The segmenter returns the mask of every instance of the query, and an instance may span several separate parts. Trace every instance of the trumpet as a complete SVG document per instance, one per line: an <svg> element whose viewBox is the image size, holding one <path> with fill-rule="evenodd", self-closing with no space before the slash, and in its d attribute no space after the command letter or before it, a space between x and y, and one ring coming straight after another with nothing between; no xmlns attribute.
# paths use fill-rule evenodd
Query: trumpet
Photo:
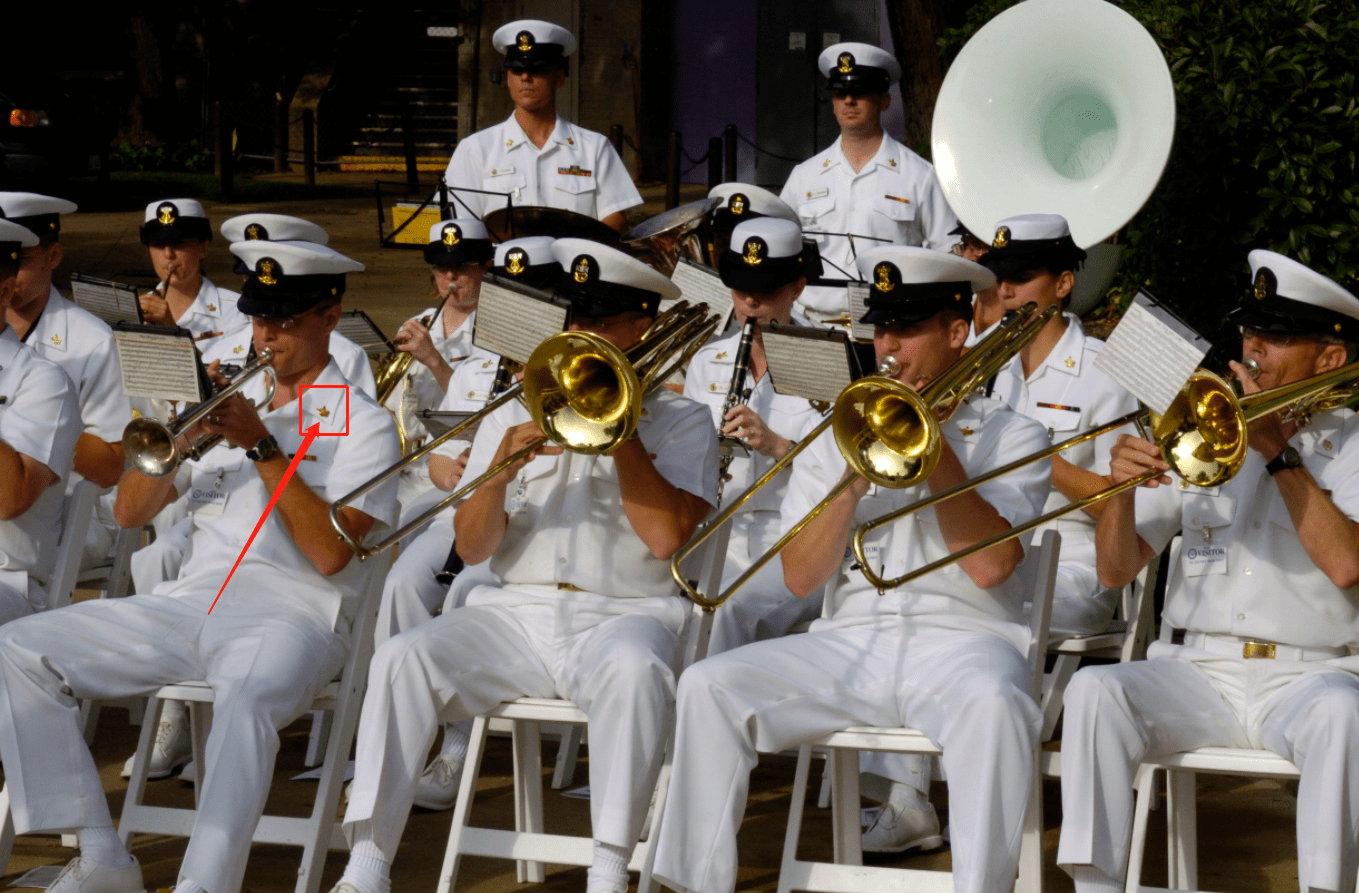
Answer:
<svg viewBox="0 0 1359 893"><path fill-rule="evenodd" d="M1054 519L1133 488L1163 473L1154 469L1046 513L898 577L884 580L866 561L865 538L875 530L1032 463L1129 424L1150 425L1150 435L1173 472L1187 484L1205 488L1219 486L1234 477L1246 460L1249 422L1281 409L1302 428L1313 414L1342 406L1354 397L1359 379L1359 361L1301 381L1238 398L1228 381L1211 372L1201 369L1191 376L1164 415L1143 408L874 519L858 527L852 539L852 549L866 578L880 591L895 588L1010 539L1016 538ZM1258 375L1258 365L1246 373L1251 377Z"/></svg>
<svg viewBox="0 0 1359 893"><path fill-rule="evenodd" d="M709 318L709 305L680 301L656 318L640 342L624 352L593 333L569 331L548 338L536 348L525 365L523 381L506 390L468 418L331 504L329 512L332 527L361 560L387 549L445 509L550 439L569 451L590 454L607 454L633 435L640 417L642 400L685 364L714 331L719 321ZM340 522L339 510L513 399L521 399L546 437L535 440L447 496L419 516L370 546L355 539Z"/></svg>
<svg viewBox="0 0 1359 893"><path fill-rule="evenodd" d="M1057 310L1055 306L1041 312L1030 302L918 392L891 377L898 373L897 360L888 356L876 374L850 384L837 398L830 414L707 525L671 559L671 575L693 601L711 612L718 607L771 560L860 476L886 488L905 488L930 477L938 463L942 448L941 421L947 420L973 391L977 390L1038 334ZM681 567L683 560L733 517L750 498L790 465L805 447L817 439L828 428L832 429L839 449L853 471L714 599L703 595L684 576Z"/></svg>
<svg viewBox="0 0 1359 893"><path fill-rule="evenodd" d="M201 436L185 450L180 449L177 438L208 415L226 399L236 393L257 374L263 374L268 382L266 396L254 406L258 409L271 403L277 386L277 377L270 365L272 351L266 348L259 351L257 359L244 368L224 387L209 398L167 424L156 419L146 417L135 419L126 426L122 439L122 445L133 466L148 477L162 477L173 473L185 459L196 460L222 441L222 435Z"/></svg>

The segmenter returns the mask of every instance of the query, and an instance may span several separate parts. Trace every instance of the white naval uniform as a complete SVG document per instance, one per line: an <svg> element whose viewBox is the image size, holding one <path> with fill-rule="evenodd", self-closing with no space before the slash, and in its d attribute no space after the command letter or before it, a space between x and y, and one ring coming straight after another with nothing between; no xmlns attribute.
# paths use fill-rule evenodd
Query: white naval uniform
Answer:
<svg viewBox="0 0 1359 893"><path fill-rule="evenodd" d="M330 336L329 352L349 384L361 390L370 397L376 397L376 386L368 354L363 348L342 334L333 331ZM205 366L216 360L226 364L244 365L249 355L253 339L253 324L247 316L245 325L217 339L207 348L202 350L203 361Z"/></svg>
<svg viewBox="0 0 1359 893"><path fill-rule="evenodd" d="M120 443L125 428L132 419L131 401L123 392L119 361L111 328L106 323L65 298L52 286L46 306L24 340L43 356L60 366L76 386L83 432L106 442ZM119 529L112 514L111 497L96 502L94 515L87 533L82 566L89 567L102 562L109 554ZM67 494L82 477L72 471L67 488Z"/></svg>
<svg viewBox="0 0 1359 893"><path fill-rule="evenodd" d="M778 752L851 725L918 728L944 748L943 762L949 781L955 890L965 893L1009 893L1016 873L1022 822L1032 779L1032 749L1042 722L1025 657L1030 637L1020 611L1024 595L1016 574L995 589L979 590L956 564L881 596L854 568L852 554L841 571L834 615L815 622L808 634L759 642L697 662L682 676L678 700L678 726L670 792L661 826L655 874L674 890L728 893L735 888L737 863L736 836L746 805L749 776L760 752ZM1013 453L1039 449L1045 439L1037 424L989 398L975 397L941 427L970 476L1005 463ZM868 555L892 577L948 553L932 508L878 531L868 542ZM783 524L790 528L841 479L846 464L827 431L796 459L783 510ZM1012 524L1038 514L1050 484L1048 463L1037 463L978 488L981 496ZM899 491L872 486L855 511L855 525L922 497L924 484Z"/></svg>
<svg viewBox="0 0 1359 893"><path fill-rule="evenodd" d="M1277 483L1264 471L1265 459L1252 449L1239 473L1218 489L1176 485L1136 490L1137 534L1159 552L1177 532L1183 535L1179 560L1171 573L1163 621L1186 631L1185 644L1152 643L1146 661L1082 669L1067 688L1063 756L1063 826L1057 862L1064 866L1091 864L1112 877L1123 878L1128 858L1133 775L1141 759L1206 745L1272 750L1301 769L1297 800L1298 873L1300 890L1353 891L1359 861L1359 586L1338 589L1305 553ZM1321 414L1290 440L1318 485L1350 520L1359 519L1359 415L1343 410ZM1278 643L1276 659L1243 659L1245 640Z"/></svg>
<svg viewBox="0 0 1359 893"><path fill-rule="evenodd" d="M594 839L616 846L633 846L639 836L673 722L673 696L681 633L688 611L669 575L669 562L654 557L626 520L612 458L569 453L538 457L524 467L506 495L508 525L503 542L488 562L503 586L480 586L469 593L465 605L389 640L375 654L358 734L356 775L344 824L371 820L377 846L388 854L396 851L437 724L465 719L518 696L570 698L589 715L591 810ZM710 416L704 407L662 388L646 399L638 433L659 471L674 486L714 502L718 451ZM521 404L510 403L488 416L478 431L466 474L473 477L488 467L508 428L530 419Z"/></svg>
<svg viewBox="0 0 1359 893"><path fill-rule="evenodd" d="M192 304L175 323L178 327L187 329L191 332L200 351L207 352L218 338L250 326L250 319L238 309L239 294L217 286L206 277L202 275L200 289ZM157 288L164 284L159 282Z"/></svg>
<svg viewBox="0 0 1359 893"><path fill-rule="evenodd" d="M811 619L820 613L820 598L796 599L783 583L781 563L772 559L755 577L734 594L714 614L708 654L716 654L756 640L782 635L801 619ZM723 585L728 585L776 542L780 534L780 510L790 472L786 472L749 501L733 519L723 573ZM723 423L720 417L729 390L742 332L738 329L705 344L690 362L685 379L685 396L707 405L719 430ZM768 372L757 382L748 373L745 386L751 390L746 404L779 436L792 440L821 418L806 399L776 393ZM731 477L722 490L728 503L746 490L777 461L751 450L749 457L738 450L728 469ZM796 324L809 325L805 318L795 317Z"/></svg>
<svg viewBox="0 0 1359 893"><path fill-rule="evenodd" d="M1138 400L1093 365L1105 342L1084 334L1079 317L1064 312L1067 330L1026 382L1021 359L1017 355L997 374L993 394L1016 411L1039 421L1054 444L1138 409ZM1095 566L1095 518L1077 510L1034 531L1035 538L1048 528L1061 532L1061 552L1053 601L1051 628L1054 635L1096 634L1106 631L1113 612L1118 590L1107 590L1099 584ZM1072 447L1059 456L1082 469L1101 475L1109 474L1110 450L1126 427ZM1059 509L1071 501L1054 487L1043 511Z"/></svg>
<svg viewBox="0 0 1359 893"><path fill-rule="evenodd" d="M0 637L0 749L12 795L17 833L108 825L109 815L102 783L82 741L77 699L108 699L143 694L165 683L205 678L216 694L196 820L180 872L211 892L238 884L269 788L280 729L309 709L315 693L343 666L366 568L356 559L332 577L323 577L288 536L276 506L209 615L208 610L271 496L242 450L214 449L200 463L181 465L174 484L194 502L193 560L178 580L162 584L153 594L85 602L14 625L14 635ZM295 473L325 502L337 499L396 459L398 450L394 426L384 410L363 394L349 393L349 436L318 436ZM346 424L343 392L315 389L305 391L300 419L297 401L261 416L287 456L303 441L298 427L319 423L323 435ZM376 519L378 528L391 519L394 485L381 485L353 505ZM333 359L314 384L346 385ZM262 383L250 382L245 396L261 399Z"/></svg>
<svg viewBox="0 0 1359 893"><path fill-rule="evenodd" d="M17 451L38 461L55 473L58 481L46 488L33 505L18 518L0 522L0 624L45 608L47 595L42 587L53 569L61 527L65 482L71 473L76 441L82 431L75 386L57 365L41 357L36 350L20 342L13 329L0 321L0 439Z"/></svg>
<svg viewBox="0 0 1359 893"><path fill-rule="evenodd" d="M878 151L857 174L843 154L839 137L830 147L794 168L779 196L796 210L805 232L817 238L827 278L856 279L855 256L863 251L889 243L947 251L957 239L947 234L957 224L936 179L932 165L886 133ZM836 318L849 310L844 287L808 286L798 300L798 310L816 322ZM852 247L849 238L824 233L849 233L883 240L856 239Z"/></svg>
<svg viewBox="0 0 1359 893"><path fill-rule="evenodd" d="M445 172L447 185L511 194L515 206L545 206L569 210L602 220L609 215L640 205L643 201L617 152L603 135L584 129L558 116L556 126L541 150L536 147L512 114L506 121L460 140ZM506 206L506 199L499 196L457 191L449 194L457 216L464 216L464 204L477 219Z"/></svg>
<svg viewBox="0 0 1359 893"><path fill-rule="evenodd" d="M432 519L424 530L402 543L401 551L386 579L375 638L379 645L392 636L428 621L443 603L449 587L438 582L434 577L448 559L454 539L452 520L455 509L449 507ZM440 411L473 412L481 408L489 398L500 359L498 355L468 345L472 355L455 367L447 393L437 407ZM468 440L450 439L435 449L433 453L455 459L472 446ZM413 517L448 494L432 487L429 498L402 509L403 518Z"/></svg>

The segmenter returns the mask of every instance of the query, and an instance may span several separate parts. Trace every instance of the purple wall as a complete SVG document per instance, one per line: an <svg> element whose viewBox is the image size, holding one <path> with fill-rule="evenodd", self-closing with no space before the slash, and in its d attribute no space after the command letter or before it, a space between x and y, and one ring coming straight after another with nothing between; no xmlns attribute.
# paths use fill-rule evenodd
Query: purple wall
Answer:
<svg viewBox="0 0 1359 893"><path fill-rule="evenodd" d="M742 134L753 139L756 117L755 59L757 0L689 0L676 4L673 33L676 68L672 82L672 128L682 133L686 152L697 159L707 151L707 139L721 135L726 124L735 124ZM738 169L741 180L749 180L754 174L753 149L741 142L738 148ZM707 163L695 167L683 180L687 183L706 183ZM680 169L686 170L691 163L685 158Z"/></svg>

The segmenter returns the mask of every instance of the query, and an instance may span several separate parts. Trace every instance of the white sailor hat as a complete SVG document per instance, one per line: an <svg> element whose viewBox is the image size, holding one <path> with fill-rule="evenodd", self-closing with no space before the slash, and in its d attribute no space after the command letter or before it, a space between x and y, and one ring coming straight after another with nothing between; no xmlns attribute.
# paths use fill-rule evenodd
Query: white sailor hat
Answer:
<svg viewBox="0 0 1359 893"><path fill-rule="evenodd" d="M329 238L325 229L310 221L294 216L269 213L254 213L235 216L221 223L219 229L222 236L230 242L251 241L304 241L326 246Z"/></svg>
<svg viewBox="0 0 1359 893"><path fill-rule="evenodd" d="M556 240L552 236L539 235L522 237L502 242L496 246L492 272L534 288L542 289L555 287L562 270L553 253L552 246Z"/></svg>
<svg viewBox="0 0 1359 893"><path fill-rule="evenodd" d="M562 268L555 292L570 299L573 314L587 319L614 316L631 310L655 317L662 299L677 299L681 297L680 289L669 279L648 265L618 250L593 241L577 238L564 238L555 240L552 246L553 255Z"/></svg>
<svg viewBox="0 0 1359 893"><path fill-rule="evenodd" d="M342 295L345 290L345 274L364 270L364 265L328 247L305 241L259 241L234 242L229 249L251 269L237 305L242 313L255 317L273 318L290 316L304 312L324 300Z"/></svg>
<svg viewBox="0 0 1359 893"><path fill-rule="evenodd" d="M908 325L928 319L947 307L957 306L970 315L973 294L995 285L995 277L986 267L956 255L919 247L889 245L871 249L858 255L856 262L859 273L870 285L866 312L860 322L875 325Z"/></svg>
<svg viewBox="0 0 1359 893"><path fill-rule="evenodd" d="M515 21L502 26L494 32L492 39L493 47L506 55L505 68L523 71L538 71L550 68L567 68L566 58L577 50L577 41L574 35L564 27L546 21L529 19Z"/></svg>
<svg viewBox="0 0 1359 893"><path fill-rule="evenodd" d="M38 237L30 229L8 220L0 220L0 266L0 270L7 265L17 265L19 261L19 253L21 249L38 245Z"/></svg>
<svg viewBox="0 0 1359 893"><path fill-rule="evenodd" d="M198 201L186 198L162 199L148 204L145 211L144 223L140 230L140 238L144 245L172 242L184 239L195 239L201 241L211 241L212 229L202 206Z"/></svg>
<svg viewBox="0 0 1359 893"><path fill-rule="evenodd" d="M26 192L0 192L0 218L8 219L29 229L40 236L49 234L55 236L60 230L59 215L74 212L78 206L73 202L64 199Z"/></svg>
<svg viewBox="0 0 1359 893"><path fill-rule="evenodd" d="M717 260L721 281L730 288L753 294L767 294L806 276L803 238L800 224L777 217L761 217L739 223L732 231L730 246Z"/></svg>
<svg viewBox="0 0 1359 893"><path fill-rule="evenodd" d="M884 93L900 80L902 73L900 65L892 54L878 47L853 41L835 44L823 50L818 59L818 68L829 80L829 86L834 90L855 93Z"/></svg>
<svg viewBox="0 0 1359 893"><path fill-rule="evenodd" d="M429 229L429 241L424 253L425 261L432 266L445 267L456 267L468 264L484 263L492 259L494 248L483 222L475 218L457 218L437 222Z"/></svg>
<svg viewBox="0 0 1359 893"><path fill-rule="evenodd" d="M739 183L724 183L713 187L707 197L719 199L719 204L714 208L712 224L720 232L727 232L743 221L763 217L774 217L800 223L796 211L773 192L751 184Z"/></svg>
<svg viewBox="0 0 1359 893"><path fill-rule="evenodd" d="M990 250L980 260L999 280L1020 272L1042 268L1054 273L1077 270L1086 257L1086 252L1074 243L1066 219L1058 214L1024 214L1007 218L997 223Z"/></svg>
<svg viewBox="0 0 1359 893"><path fill-rule="evenodd" d="M1248 259L1252 275L1252 289L1228 315L1228 320L1234 324L1276 334L1326 334L1338 336L1347 341L1359 340L1359 298L1330 279L1314 271L1297 261L1272 251L1258 249L1249 252Z"/></svg>

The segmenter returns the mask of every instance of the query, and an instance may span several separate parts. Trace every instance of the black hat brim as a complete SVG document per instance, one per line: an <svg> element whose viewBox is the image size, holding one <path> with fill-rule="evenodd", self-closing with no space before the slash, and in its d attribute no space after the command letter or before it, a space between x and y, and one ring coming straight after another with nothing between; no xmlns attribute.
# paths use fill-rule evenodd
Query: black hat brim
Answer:
<svg viewBox="0 0 1359 893"><path fill-rule="evenodd" d="M324 301L341 297L346 289L345 274L319 274L292 277L286 283L273 286L262 286L253 275L244 284L237 305L240 312L250 317L269 318L279 318L297 315L311 309Z"/></svg>
<svg viewBox="0 0 1359 893"><path fill-rule="evenodd" d="M728 250L720 256L718 265L720 280L729 288L752 294L769 294L806 276L806 270L802 254L784 258L766 258L758 265L747 264L741 255Z"/></svg>
<svg viewBox="0 0 1359 893"><path fill-rule="evenodd" d="M432 266L455 267L466 264L483 263L492 259L494 255L494 246L490 240L464 238L455 246L445 246L442 242L432 243L424 249L425 261Z"/></svg>
<svg viewBox="0 0 1359 893"><path fill-rule="evenodd" d="M1259 301L1252 296L1245 297L1239 305L1227 314L1228 323L1277 335L1333 335L1347 341L1359 340L1359 320L1312 304L1275 295Z"/></svg>
<svg viewBox="0 0 1359 893"><path fill-rule="evenodd" d="M991 248L978 261L995 275L998 281L1022 272L1043 269L1055 272L1074 271L1078 270L1086 257L1086 252L1072 244L1061 245L1023 243L1013 243L1003 248Z"/></svg>
<svg viewBox="0 0 1359 893"><path fill-rule="evenodd" d="M140 230L140 239L143 245L163 244L188 239L200 241L212 241L212 227L206 218L180 217L174 223L166 225L154 220L143 225Z"/></svg>

